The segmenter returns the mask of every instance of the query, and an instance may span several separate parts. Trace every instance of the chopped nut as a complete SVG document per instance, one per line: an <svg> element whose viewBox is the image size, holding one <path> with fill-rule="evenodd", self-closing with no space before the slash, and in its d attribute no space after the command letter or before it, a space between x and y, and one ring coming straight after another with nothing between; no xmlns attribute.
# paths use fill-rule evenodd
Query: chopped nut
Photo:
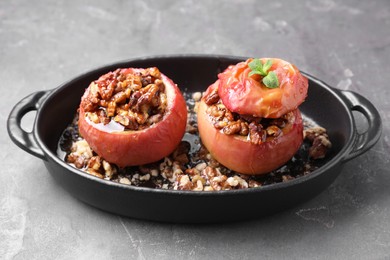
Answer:
<svg viewBox="0 0 390 260"><path fill-rule="evenodd" d="M228 110L225 111L225 116L228 121L234 121L235 120L234 117L233 113Z"/></svg>
<svg viewBox="0 0 390 260"><path fill-rule="evenodd" d="M113 118L114 121L123 125L124 126L129 126L130 121L128 116L123 116L119 114L117 115Z"/></svg>
<svg viewBox="0 0 390 260"><path fill-rule="evenodd" d="M223 175L218 175L220 176L214 177L212 178L210 182L211 185L214 190L222 190L224 186L223 186L225 181L227 180L227 176Z"/></svg>
<svg viewBox="0 0 390 260"><path fill-rule="evenodd" d="M247 122L241 122L240 125L240 130L239 135L243 136L247 136L249 133L249 128Z"/></svg>
<svg viewBox="0 0 390 260"><path fill-rule="evenodd" d="M201 180L197 180L199 181L196 181L195 186L193 189L195 191L202 191L203 189L203 184Z"/></svg>
<svg viewBox="0 0 390 260"><path fill-rule="evenodd" d="M72 153L67 156L67 160L69 163L73 163L75 166L75 167L79 169L84 168L84 167L87 163L87 159L85 157L76 155L75 153Z"/></svg>
<svg viewBox="0 0 390 260"><path fill-rule="evenodd" d="M72 153L77 154L75 155L81 156L87 159L91 158L93 156L92 151L92 150L88 144L85 140L81 140L79 141L78 141L73 144L71 149Z"/></svg>
<svg viewBox="0 0 390 260"><path fill-rule="evenodd" d="M106 161L104 160L102 161L103 169L104 169L106 178L110 179L112 178L115 173L116 175L116 168L112 167L112 165Z"/></svg>
<svg viewBox="0 0 390 260"><path fill-rule="evenodd" d="M188 176L186 175L180 175L179 177L178 175L179 187L177 187L181 190L191 190L193 185Z"/></svg>
<svg viewBox="0 0 390 260"><path fill-rule="evenodd" d="M199 172L204 170L207 166L208 165L204 162L197 164L195 167L196 170L199 171Z"/></svg>
<svg viewBox="0 0 390 260"><path fill-rule="evenodd" d="M200 175L196 175L192 177L192 182L195 183L199 181L202 181L200 182L204 185L206 184L206 180L202 177Z"/></svg>
<svg viewBox="0 0 390 260"><path fill-rule="evenodd" d="M178 175L183 173L183 172L180 165L177 161L174 161L173 164L172 168L173 172L174 175Z"/></svg>
<svg viewBox="0 0 390 260"><path fill-rule="evenodd" d="M123 184L131 185L131 182L128 178L124 177L122 178L121 179L120 177L119 182Z"/></svg>
<svg viewBox="0 0 390 260"><path fill-rule="evenodd" d="M206 179L209 180L213 178L217 175L217 173L216 169L213 168L209 166L206 167L206 168L201 171L202 176L205 176Z"/></svg>
<svg viewBox="0 0 390 260"><path fill-rule="evenodd" d="M220 120L225 116L226 110L227 109L223 108L222 109L216 105L211 105L213 106L209 106L206 111L210 116L214 117L215 120Z"/></svg>
<svg viewBox="0 0 390 260"><path fill-rule="evenodd" d="M214 88L212 92L205 96L204 95L204 100L207 105L211 105L216 103L220 99L218 93L218 88Z"/></svg>
<svg viewBox="0 0 390 260"><path fill-rule="evenodd" d="M150 179L150 174L146 174L141 176L140 176L139 180L142 181L149 181Z"/></svg>
<svg viewBox="0 0 390 260"><path fill-rule="evenodd" d="M222 129L223 133L229 135L231 135L239 133L241 130L241 123L239 122L234 122L230 123Z"/></svg>
<svg viewBox="0 0 390 260"><path fill-rule="evenodd" d="M202 97L202 93L200 92L194 92L192 95L193 100L196 102L200 101L201 97Z"/></svg>
<svg viewBox="0 0 390 260"><path fill-rule="evenodd" d="M161 75L159 69L155 67L150 67L152 68L148 68L147 70L150 75L155 78L160 78Z"/></svg>
<svg viewBox="0 0 390 260"><path fill-rule="evenodd" d="M132 177L131 182L135 182L140 180L139 179L140 175L137 173L135 173Z"/></svg>
<svg viewBox="0 0 390 260"><path fill-rule="evenodd" d="M246 180L245 180L240 177L236 176L234 177L238 180L239 184L239 188L243 189L244 188L248 188L248 184Z"/></svg>
<svg viewBox="0 0 390 260"><path fill-rule="evenodd" d="M90 168L96 171L98 171L101 166L101 158L98 156L94 156L91 158L90 159L88 163L88 168Z"/></svg>
<svg viewBox="0 0 390 260"><path fill-rule="evenodd" d="M311 127L313 128L309 128L305 130L304 131L304 138L310 140L310 141L314 141L315 137L322 135L327 135L326 129L322 127Z"/></svg>
<svg viewBox="0 0 390 260"><path fill-rule="evenodd" d="M132 92L131 91L130 89L126 89L126 91L122 91L115 94L112 99L114 99L111 101L115 104L120 104L124 103L129 96L131 96L128 94Z"/></svg>
<svg viewBox="0 0 390 260"><path fill-rule="evenodd" d="M263 130L261 125L258 125L254 122L253 122L249 124L249 135L251 143L256 144L257 144L264 142L266 139L266 132Z"/></svg>
<svg viewBox="0 0 390 260"><path fill-rule="evenodd" d="M191 169L186 169L185 171L185 175L186 174L190 176L193 176L201 174L200 173L200 171L195 168L189 168Z"/></svg>
<svg viewBox="0 0 390 260"><path fill-rule="evenodd" d="M327 134L326 129L325 129L321 127L314 127L312 128L306 129L304 132L304 138L308 140L312 143L312 145L309 149L309 156L314 159L319 159L324 158L327 152L331 147L332 145Z"/></svg>
<svg viewBox="0 0 390 260"><path fill-rule="evenodd" d="M276 137L280 135L282 133L281 129L279 129L276 125L272 125L270 126L266 129L266 131L268 136L272 136Z"/></svg>
<svg viewBox="0 0 390 260"><path fill-rule="evenodd" d="M107 113L108 118L109 117L113 117L115 115L116 109L116 102L114 101L112 101L108 103L107 110L106 109Z"/></svg>
<svg viewBox="0 0 390 260"><path fill-rule="evenodd" d="M228 125L228 122L224 121L218 121L214 123L214 127L218 129L222 129Z"/></svg>
<svg viewBox="0 0 390 260"><path fill-rule="evenodd" d="M240 182L236 179L238 178L230 177L225 181L231 186L237 186L239 183Z"/></svg>
<svg viewBox="0 0 390 260"><path fill-rule="evenodd" d="M86 115L89 120L94 123L99 123L100 121L98 115L94 112L87 112Z"/></svg>
<svg viewBox="0 0 390 260"><path fill-rule="evenodd" d="M213 191L214 189L210 186L205 186L204 189L204 191Z"/></svg>
<svg viewBox="0 0 390 260"><path fill-rule="evenodd" d="M311 147L310 146L309 152L309 156L314 159L319 159L324 158L328 150L331 146L331 145L330 141L323 135L322 135L315 137Z"/></svg>

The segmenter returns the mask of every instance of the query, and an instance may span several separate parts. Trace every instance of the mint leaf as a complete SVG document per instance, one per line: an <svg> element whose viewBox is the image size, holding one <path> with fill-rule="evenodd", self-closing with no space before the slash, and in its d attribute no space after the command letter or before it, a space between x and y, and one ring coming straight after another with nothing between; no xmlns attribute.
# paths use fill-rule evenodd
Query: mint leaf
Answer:
<svg viewBox="0 0 390 260"><path fill-rule="evenodd" d="M271 68L272 64L272 60L270 59L268 59L266 63L263 65L263 69L264 73L267 73L270 68Z"/></svg>
<svg viewBox="0 0 390 260"><path fill-rule="evenodd" d="M259 74L263 76L266 76L266 74L263 70L263 65L260 59L255 59L248 63L249 68L253 71L251 72L253 72L250 76L254 74Z"/></svg>
<svg viewBox="0 0 390 260"><path fill-rule="evenodd" d="M263 76L262 83L268 88L275 88L279 87L279 82L276 73L273 71L268 72L272 65L272 59L269 59L263 64L261 60L259 59L253 59L248 65L251 70L248 74L248 76L251 76L255 74L259 74L259 75Z"/></svg>
<svg viewBox="0 0 390 260"><path fill-rule="evenodd" d="M279 82L276 73L273 71L272 71L268 73L268 75L264 77L262 81L264 85L268 88L275 88L279 87Z"/></svg>
<svg viewBox="0 0 390 260"><path fill-rule="evenodd" d="M248 76L251 76L255 74L263 75L258 71L253 71L249 72Z"/></svg>

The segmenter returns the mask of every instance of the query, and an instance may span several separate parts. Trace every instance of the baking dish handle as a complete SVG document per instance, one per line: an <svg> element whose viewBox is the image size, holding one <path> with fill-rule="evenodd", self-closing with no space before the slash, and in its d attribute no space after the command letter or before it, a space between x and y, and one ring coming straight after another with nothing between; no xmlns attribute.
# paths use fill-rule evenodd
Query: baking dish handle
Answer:
<svg viewBox="0 0 390 260"><path fill-rule="evenodd" d="M349 105L351 111L355 111L360 112L366 119L368 124L368 128L364 133L359 133L355 126L354 133L354 143L352 149L348 155L344 158L344 162L350 160L362 154L368 150L376 144L379 139L381 135L382 129L382 123L380 115L378 111L371 102L359 94L355 92L345 90L341 90L340 93L345 99Z"/></svg>
<svg viewBox="0 0 390 260"><path fill-rule="evenodd" d="M11 111L7 121L7 127L8 133L12 141L19 147L29 153L41 159L46 160L45 156L42 150L38 144L34 136L34 129L32 132L28 132L22 129L21 124L21 120L27 113L31 111L38 110L40 106L41 102L44 98L46 94L51 91L40 91L31 94L27 96L18 102Z"/></svg>

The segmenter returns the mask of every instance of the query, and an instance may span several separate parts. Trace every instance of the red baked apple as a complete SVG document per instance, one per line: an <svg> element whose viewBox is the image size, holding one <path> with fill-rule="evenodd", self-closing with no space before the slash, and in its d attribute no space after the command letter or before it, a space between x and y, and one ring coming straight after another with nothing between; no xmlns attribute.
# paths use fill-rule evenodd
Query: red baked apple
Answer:
<svg viewBox="0 0 390 260"><path fill-rule="evenodd" d="M178 87L170 79L155 68L141 69L130 68L126 69L119 69L104 75L97 80L91 83L84 93L79 109L79 130L81 135L96 153L104 159L121 167L140 165L155 162L169 155L179 144L185 132L187 117L187 110L185 101Z"/></svg>
<svg viewBox="0 0 390 260"><path fill-rule="evenodd" d="M218 75L218 80L208 88L198 106L198 129L203 144L214 158L222 164L230 169L243 174L257 175L267 173L280 167L292 158L303 142L303 122L298 106L303 102L307 94L308 82L306 78L302 76L296 67L285 61L278 59L258 59L255 63L253 58L235 65L229 66L226 70Z"/></svg>

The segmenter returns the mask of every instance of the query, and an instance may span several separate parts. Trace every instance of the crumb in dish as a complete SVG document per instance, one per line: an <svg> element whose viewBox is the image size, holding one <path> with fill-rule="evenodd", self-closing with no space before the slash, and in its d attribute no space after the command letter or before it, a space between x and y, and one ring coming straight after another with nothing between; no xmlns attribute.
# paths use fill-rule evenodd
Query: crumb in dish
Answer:
<svg viewBox="0 0 390 260"><path fill-rule="evenodd" d="M80 133L95 153L107 161L122 167L151 163L159 160L172 153L180 142L185 132L187 117L187 111L184 97L175 83L155 67L149 68L122 68L105 74L90 84L82 97L78 112L79 113L78 126Z"/></svg>

